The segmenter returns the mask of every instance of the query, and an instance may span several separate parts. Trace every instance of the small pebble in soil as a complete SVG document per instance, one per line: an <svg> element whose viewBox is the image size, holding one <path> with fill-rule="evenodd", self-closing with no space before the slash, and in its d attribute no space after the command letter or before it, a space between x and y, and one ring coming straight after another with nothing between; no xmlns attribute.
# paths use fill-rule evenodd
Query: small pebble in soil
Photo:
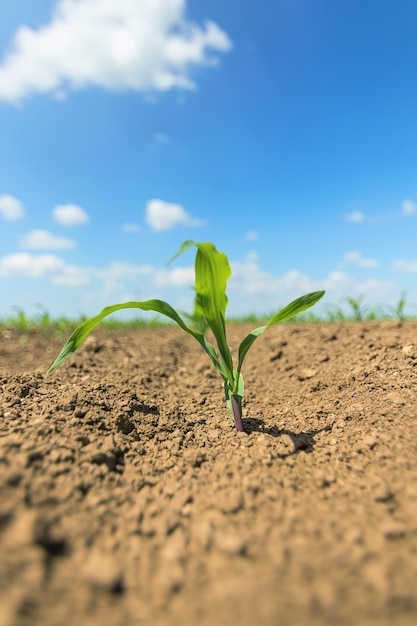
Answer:
<svg viewBox="0 0 417 626"><path fill-rule="evenodd" d="M234 534L226 532L222 532L218 531L215 536L215 547L221 552L228 555L235 556L244 556L247 551L247 542L242 538Z"/></svg>
<svg viewBox="0 0 417 626"><path fill-rule="evenodd" d="M116 593L121 593L124 589L124 583L122 570L119 564L113 555L94 549L88 557L84 567L83 573L84 577L92 586L97 587L109 592Z"/></svg>

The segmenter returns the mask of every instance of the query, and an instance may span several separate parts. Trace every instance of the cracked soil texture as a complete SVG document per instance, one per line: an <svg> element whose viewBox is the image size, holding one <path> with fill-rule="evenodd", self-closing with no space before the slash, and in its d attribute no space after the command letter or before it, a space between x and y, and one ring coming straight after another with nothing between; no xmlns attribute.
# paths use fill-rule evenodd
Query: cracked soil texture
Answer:
<svg viewBox="0 0 417 626"><path fill-rule="evenodd" d="M235 432L224 401L221 380L196 342L177 328L110 331L96 329L76 355L47 377L46 370L65 340L55 335L4 331L0 336L0 626L415 626L417 619L417 322L331 323L275 326L255 342L245 364L244 434ZM235 355L239 342L253 327L232 324L227 331Z"/></svg>

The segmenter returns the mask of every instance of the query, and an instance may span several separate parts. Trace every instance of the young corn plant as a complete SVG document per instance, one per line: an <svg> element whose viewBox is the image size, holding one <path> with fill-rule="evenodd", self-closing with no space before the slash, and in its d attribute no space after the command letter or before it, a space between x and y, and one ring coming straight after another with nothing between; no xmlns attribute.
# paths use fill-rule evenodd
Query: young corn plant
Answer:
<svg viewBox="0 0 417 626"><path fill-rule="evenodd" d="M242 414L242 401L244 394L244 382L242 374L242 367L246 356L254 341L268 328L279 322L289 319L312 306L324 295L324 290L310 293L297 299L276 313L266 324L255 329L244 338L239 347L237 364L235 368L226 337L226 309L228 302L226 291L227 282L231 274L230 264L225 254L218 251L212 243L198 243L189 240L184 242L171 260L175 259L186 250L193 246L197 248L195 260L195 303L194 312L191 318L194 322L193 326L188 326L178 312L167 303L156 299L139 302L134 301L105 307L98 315L82 322L71 335L48 371L54 370L79 348L87 336L102 319L116 311L130 308L156 312L165 316L177 323L179 327L195 338L207 354L223 381L225 400L237 431L243 431ZM207 340L206 329L210 329L214 337L217 348Z"/></svg>

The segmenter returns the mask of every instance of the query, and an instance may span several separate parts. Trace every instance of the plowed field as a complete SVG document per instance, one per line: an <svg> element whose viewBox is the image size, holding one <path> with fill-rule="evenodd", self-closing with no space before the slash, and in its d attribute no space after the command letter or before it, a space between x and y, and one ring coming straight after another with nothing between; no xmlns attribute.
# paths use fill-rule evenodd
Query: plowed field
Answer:
<svg viewBox="0 0 417 626"><path fill-rule="evenodd" d="M46 370L65 340L61 337L5 330L0 336L0 626L372 626L416 626L417 615L417 323L372 322L366 323L283 325L273 327L255 343L245 362L246 398L244 402L245 433L236 433L224 402L221 381L197 343L174 327L134 331L97 330L68 362L47 377ZM251 328L234 324L228 331L233 351Z"/></svg>

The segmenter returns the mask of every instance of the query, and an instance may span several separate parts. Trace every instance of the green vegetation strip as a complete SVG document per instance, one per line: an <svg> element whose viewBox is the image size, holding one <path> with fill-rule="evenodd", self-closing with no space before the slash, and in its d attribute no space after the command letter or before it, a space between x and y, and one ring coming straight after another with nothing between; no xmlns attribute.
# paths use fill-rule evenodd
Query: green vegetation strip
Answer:
<svg viewBox="0 0 417 626"><path fill-rule="evenodd" d="M387 304L375 305L363 305L365 295L357 297L345 296L339 305L328 305L325 311L320 315L313 312L302 313L287 321L301 323L312 323L354 321L382 321L395 320L400 321L417 319L417 315L406 311L407 301L404 293L395 307ZM38 330L43 330L51 334L66 334L72 331L83 322L87 320L87 316L83 315L77 318L69 318L63 317L53 318L44 307L40 307L42 312L37 315L29 316L19 307L13 307L15 314L5 318L0 318L0 330L16 329L21 331ZM128 320L124 320L117 318L103 320L102 325L105 329L132 329L165 327L174 323L156 314L151 318L138 317ZM241 324L251 323L256 324L265 323L272 315L268 314L260 314L251 313L241 316L226 318L226 323ZM409 309L417 309L416 305L410 304ZM184 317L193 318L184 313Z"/></svg>

